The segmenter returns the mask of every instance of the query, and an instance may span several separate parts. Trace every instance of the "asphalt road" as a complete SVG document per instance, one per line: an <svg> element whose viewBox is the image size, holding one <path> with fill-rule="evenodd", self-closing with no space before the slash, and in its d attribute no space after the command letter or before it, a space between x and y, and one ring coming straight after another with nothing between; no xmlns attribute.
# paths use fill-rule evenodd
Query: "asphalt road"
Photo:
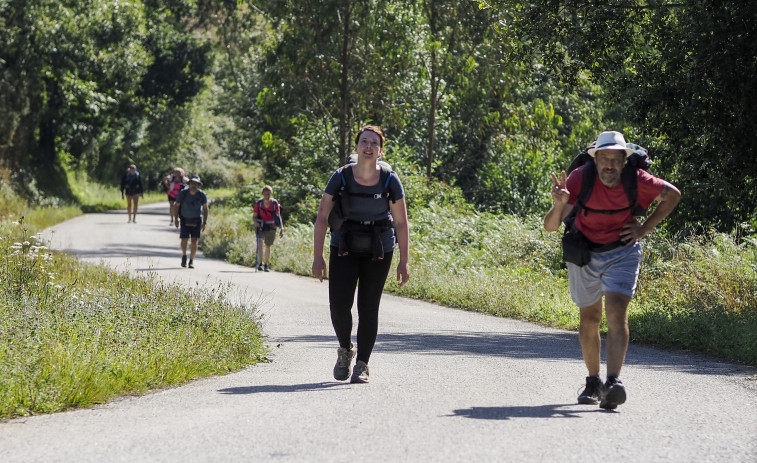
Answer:
<svg viewBox="0 0 757 463"><path fill-rule="evenodd" d="M181 269L178 232L168 225L167 204L143 206L137 224L127 224L125 211L85 215L62 223L44 233L52 247L75 254L84 260L191 286L230 282L236 289L233 298L260 303L272 361L233 373L135 397L125 397L91 408L0 422L0 462L174 462L277 461L340 462L415 461L654 462L757 462L757 371L702 356L631 345L621 377L629 392L628 402L612 412L575 403L585 375L576 333L544 328L532 324L461 311L387 295L382 300L379 337L371 361L371 384L355 385L336 381L331 377L337 345L329 320L326 282L274 272L265 273L198 256L195 269Z"/></svg>

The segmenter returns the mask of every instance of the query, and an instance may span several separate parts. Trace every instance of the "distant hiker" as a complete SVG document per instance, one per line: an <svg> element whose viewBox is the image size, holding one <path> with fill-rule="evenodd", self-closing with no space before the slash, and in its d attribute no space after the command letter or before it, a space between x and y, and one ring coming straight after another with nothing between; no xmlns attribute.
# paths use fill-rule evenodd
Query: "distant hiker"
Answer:
<svg viewBox="0 0 757 463"><path fill-rule="evenodd" d="M174 225L176 217L174 217L174 203L179 193L185 186L188 180L185 176L185 173L183 169L179 167L175 167L170 175L166 176L163 180L163 184L166 190L169 204L170 225Z"/></svg>
<svg viewBox="0 0 757 463"><path fill-rule="evenodd" d="M629 340L627 309L636 288L642 254L641 244L637 241L648 234L673 211L681 197L680 191L671 184L631 165L628 161L636 145L628 145L620 132L602 132L587 153L594 159L573 171L566 177L564 170L559 178L551 173L553 206L545 216L544 227L549 232L558 230L562 222L566 219L566 231L563 240L568 272L570 295L580 309L579 339L588 374L585 390L577 397L580 404L597 404L606 409L614 409L626 400L626 390L618 378L625 358ZM599 329L602 318L603 298L608 330L606 341L607 378L604 385L600 378L601 339ZM636 205L646 208L655 201L659 202L654 211L642 224L631 213ZM583 176L595 176L589 198L582 203ZM627 182L635 187L636 204L632 204L627 193ZM586 252L574 251L567 248L584 248Z"/></svg>
<svg viewBox="0 0 757 463"><path fill-rule="evenodd" d="M262 190L262 198L257 200L254 206L253 218L256 229L256 236L258 240L257 249L263 249L262 258L258 255L258 270L262 270L268 272L270 268L270 259L271 249L276 238L276 229L279 228L279 236L283 237L284 232L283 223L281 216L281 209L278 201L272 198L272 186L266 185Z"/></svg>
<svg viewBox="0 0 757 463"><path fill-rule="evenodd" d="M399 245L400 259L397 269L397 279L401 287L409 280L409 230L404 189L396 173L377 162L382 154L385 139L380 127L364 126L355 137L357 162L340 168L331 176L319 205L314 234L314 258L312 266L312 274L321 281L328 275L323 250L327 227L331 226L329 269L329 296L331 320L339 343L338 358L332 374L336 380L347 380L350 376L352 359L358 357L351 378L351 383L365 383L369 381L368 362L377 337L379 304L390 268L395 246ZM351 341L353 320L352 309L356 287L358 320L357 349Z"/></svg>
<svg viewBox="0 0 757 463"><path fill-rule="evenodd" d="M208 204L207 195L200 188L202 183L199 177L195 176L188 181L188 187L180 191L174 204L175 227L180 228L180 234L182 255L181 266L186 268L187 264L187 243L189 238L191 238L191 247L188 268L194 268L193 262L198 248L198 244L201 233L206 228L208 213Z"/></svg>
<svg viewBox="0 0 757 463"><path fill-rule="evenodd" d="M120 190L121 188L122 199L126 196L127 204L127 212L128 218L127 222L131 222L136 223L136 216L138 207L139 197L143 197L143 187L141 178L136 166L137 165L131 164L122 178Z"/></svg>

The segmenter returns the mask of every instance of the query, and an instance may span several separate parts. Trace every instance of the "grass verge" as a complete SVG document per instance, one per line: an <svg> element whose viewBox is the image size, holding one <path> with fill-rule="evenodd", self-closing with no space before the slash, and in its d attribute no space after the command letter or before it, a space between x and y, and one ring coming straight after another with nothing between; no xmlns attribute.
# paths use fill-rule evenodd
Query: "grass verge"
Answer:
<svg viewBox="0 0 757 463"><path fill-rule="evenodd" d="M436 206L433 202L426 207L414 210L411 220L411 281L400 289L391 272L385 289L398 295L435 302L452 307L526 320L563 329L576 330L579 324L578 311L569 296L566 270L561 259L560 233L543 233L540 216L523 219L507 216L475 213L469 210L451 213L447 206ZM757 366L757 238L725 235L679 241L653 235L644 239L644 255L637 293L629 308L629 323L633 342L708 353L736 362ZM206 242L205 252L245 266L254 262L255 240L248 221L249 212L239 207L218 207L213 210L214 223L203 238ZM271 260L273 268L309 276L312 260L313 225L289 225L283 239L277 240Z"/></svg>
<svg viewBox="0 0 757 463"><path fill-rule="evenodd" d="M229 372L264 360L266 353L255 304L248 301L235 302L229 287L188 289L164 283L150 276L136 278L93 265L82 264L66 254L53 252L40 245L33 234L38 230L81 213L78 207L36 208L17 200L16 206L0 223L0 418L4 419L102 403L113 397L178 384L200 377Z"/></svg>

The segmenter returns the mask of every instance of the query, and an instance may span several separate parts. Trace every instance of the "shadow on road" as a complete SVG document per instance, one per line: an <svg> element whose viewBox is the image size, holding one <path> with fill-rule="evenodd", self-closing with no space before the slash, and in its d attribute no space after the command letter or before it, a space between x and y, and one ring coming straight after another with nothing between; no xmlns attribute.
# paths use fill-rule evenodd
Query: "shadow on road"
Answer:
<svg viewBox="0 0 757 463"><path fill-rule="evenodd" d="M466 355L501 356L520 359L540 359L557 361L582 359L577 333L572 332L543 333L539 332L491 333L456 331L442 331L425 333L387 333L378 335L375 351L388 352L411 352L439 355ZM625 364L656 369L706 375L719 375L730 374L752 370L750 368L731 365L717 359L688 352L666 351L666 355L660 355L660 350L645 346L631 344L629 348ZM317 335L277 338L277 342L335 343L335 336ZM603 336L603 351L605 341Z"/></svg>
<svg viewBox="0 0 757 463"><path fill-rule="evenodd" d="M454 331L429 333L386 333L378 335L375 350L385 352L405 352L412 351L418 353L458 355L463 354L475 355L504 356L515 358L536 358L560 360L580 358L581 354L575 334L570 332L552 334L530 333L507 334ZM335 343L335 336L317 335L277 338L278 342Z"/></svg>
<svg viewBox="0 0 757 463"><path fill-rule="evenodd" d="M579 418L581 413L589 413L606 412L598 408L575 408L577 404L547 404L549 405L531 406L491 407L473 407L465 409L454 410L450 417L462 417L474 419L497 420L506 420L514 418Z"/></svg>
<svg viewBox="0 0 757 463"><path fill-rule="evenodd" d="M148 245L132 246L111 246L106 249L96 250L88 250L84 251L75 249L62 249L66 252L82 258L99 258L122 257L176 257L181 255L178 237L176 246L152 246Z"/></svg>
<svg viewBox="0 0 757 463"><path fill-rule="evenodd" d="M321 382L319 383L285 385L271 385L249 386L235 387L220 389L217 391L222 394L246 394L269 393L288 393L306 391L312 391L332 389L341 386L348 387L346 383L330 382Z"/></svg>

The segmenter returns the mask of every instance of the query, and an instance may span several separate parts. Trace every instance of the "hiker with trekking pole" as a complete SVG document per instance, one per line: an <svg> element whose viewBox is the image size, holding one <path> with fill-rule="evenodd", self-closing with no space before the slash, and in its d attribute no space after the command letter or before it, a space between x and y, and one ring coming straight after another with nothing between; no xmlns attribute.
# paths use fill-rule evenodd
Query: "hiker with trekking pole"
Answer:
<svg viewBox="0 0 757 463"><path fill-rule="evenodd" d="M256 229L256 266L257 270L262 270L266 272L270 271L270 264L271 248L275 242L277 228L279 231L279 236L282 238L284 233L283 220L281 216L281 207L277 200L272 198L272 194L273 188L269 185L265 185L262 191L262 197L255 202L253 213L253 218ZM259 253L262 244L262 252L262 257Z"/></svg>
<svg viewBox="0 0 757 463"><path fill-rule="evenodd" d="M682 195L675 186L646 172L650 163L645 149L626 142L622 134L613 130L601 133L593 144L572 163L571 168L580 165L566 175L564 171L559 176L551 173L553 206L545 216L544 227L547 232L557 231L564 221L563 256L567 266L570 294L580 313L579 338L583 358L588 371L585 387L578 397L578 403L595 405L610 411L626 401L626 390L619 377L629 343L628 306L636 288L643 248L638 241L648 234L674 210ZM606 350L606 382L600 380L601 337L599 332L603 311L603 301L607 323ZM653 202L657 203L653 213L641 222L637 220Z"/></svg>

